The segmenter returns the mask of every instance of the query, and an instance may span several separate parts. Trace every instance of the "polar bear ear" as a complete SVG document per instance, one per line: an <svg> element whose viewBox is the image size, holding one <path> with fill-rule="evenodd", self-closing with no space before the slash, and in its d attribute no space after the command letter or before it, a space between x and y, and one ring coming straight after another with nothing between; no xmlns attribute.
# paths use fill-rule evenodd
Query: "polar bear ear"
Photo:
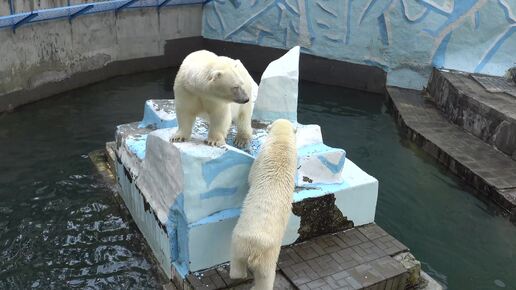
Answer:
<svg viewBox="0 0 516 290"><path fill-rule="evenodd" d="M209 81L215 80L220 78L222 76L223 72L219 70L217 70L212 72L211 72L209 77Z"/></svg>

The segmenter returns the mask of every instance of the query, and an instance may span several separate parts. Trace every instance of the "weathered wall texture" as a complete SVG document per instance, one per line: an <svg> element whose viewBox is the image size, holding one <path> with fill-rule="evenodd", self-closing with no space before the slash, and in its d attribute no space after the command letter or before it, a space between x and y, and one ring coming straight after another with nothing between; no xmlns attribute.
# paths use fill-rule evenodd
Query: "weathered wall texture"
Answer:
<svg viewBox="0 0 516 290"><path fill-rule="evenodd" d="M431 71L431 65L473 72L500 75L516 63L516 0L313 0L290 0L238 1L218 0L206 4L203 15L203 36L207 38L254 44L279 48L290 48L298 44L302 46L304 52L327 58L377 66L388 71L388 84L411 88L422 88L426 83Z"/></svg>
<svg viewBox="0 0 516 290"><path fill-rule="evenodd" d="M0 16L11 15L10 11L11 7L9 2L12 1L14 12L17 13L27 12L44 9L68 6L68 1L70 5L74 5L88 3L106 1L110 0L50 0L0 0Z"/></svg>
<svg viewBox="0 0 516 290"><path fill-rule="evenodd" d="M116 17L113 12L86 15L75 18L70 24L67 19L41 22L22 26L14 32L10 29L0 29L0 112L34 100L54 94L61 90L55 88L49 91L39 90L40 86L65 80L76 74L95 70L120 61L163 56L168 42L175 39L201 36L202 5L189 5L163 8L159 14L156 9L132 9L123 11ZM86 80L73 84L68 89L91 82ZM93 75L90 81L99 81ZM61 83L64 89L68 84ZM36 91L29 94L31 90Z"/></svg>

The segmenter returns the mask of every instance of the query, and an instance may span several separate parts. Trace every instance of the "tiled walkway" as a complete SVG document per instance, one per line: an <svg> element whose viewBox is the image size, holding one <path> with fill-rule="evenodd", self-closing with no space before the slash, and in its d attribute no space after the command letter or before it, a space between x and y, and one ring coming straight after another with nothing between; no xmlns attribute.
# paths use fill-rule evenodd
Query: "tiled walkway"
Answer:
<svg viewBox="0 0 516 290"><path fill-rule="evenodd" d="M279 257L277 276L275 282L275 289L404 289L408 276L407 269L399 262L392 257L397 254L408 251L406 247L375 224L371 224L361 227L352 229L335 234L321 236L308 241L283 248ZM233 281L228 277L229 266L225 265L218 268L190 275L187 279L194 289L219 289L223 288L244 289L250 289L252 281L243 282Z"/></svg>

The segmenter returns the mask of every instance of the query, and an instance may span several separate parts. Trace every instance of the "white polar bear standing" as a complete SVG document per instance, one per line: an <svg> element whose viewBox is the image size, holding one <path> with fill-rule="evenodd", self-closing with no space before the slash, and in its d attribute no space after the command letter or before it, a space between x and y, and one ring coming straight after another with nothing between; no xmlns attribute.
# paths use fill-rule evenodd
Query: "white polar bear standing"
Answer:
<svg viewBox="0 0 516 290"><path fill-rule="evenodd" d="M248 266L254 274L255 284L254 289L259 290L273 289L277 259L279 255L281 244L291 211L295 181L297 162L297 155L295 131L289 120L278 119L270 127L270 131L264 143L258 156L252 165L249 175L249 182L250 188L243 205L241 214L233 231L231 246L230 278L235 279L246 278Z"/></svg>
<svg viewBox="0 0 516 290"><path fill-rule="evenodd" d="M252 101L254 80L239 60L234 60L228 57L220 56L206 50L200 50L190 54L183 60L174 82L175 107L178 124L178 130L170 141L187 141L191 136L193 124L197 116L201 116L209 122L209 128L207 144L214 146L221 146L225 144L225 140L233 119L237 128L237 133L234 144L239 147L245 147L249 142L252 135L251 121L254 99Z"/></svg>

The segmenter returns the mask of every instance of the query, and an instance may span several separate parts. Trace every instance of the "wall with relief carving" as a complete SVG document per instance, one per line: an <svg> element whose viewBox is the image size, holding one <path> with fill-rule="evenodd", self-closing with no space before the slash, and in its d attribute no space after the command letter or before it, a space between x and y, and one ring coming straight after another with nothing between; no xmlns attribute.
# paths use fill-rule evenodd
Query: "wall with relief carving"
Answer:
<svg viewBox="0 0 516 290"><path fill-rule="evenodd" d="M497 75L503 75L509 67L516 65L516 0L261 0L215 0L206 4L203 13L203 36L207 38L281 48L290 48L298 44L302 46L303 52L328 58L381 67L388 72L388 84L413 88L422 88L426 83L432 66Z"/></svg>

